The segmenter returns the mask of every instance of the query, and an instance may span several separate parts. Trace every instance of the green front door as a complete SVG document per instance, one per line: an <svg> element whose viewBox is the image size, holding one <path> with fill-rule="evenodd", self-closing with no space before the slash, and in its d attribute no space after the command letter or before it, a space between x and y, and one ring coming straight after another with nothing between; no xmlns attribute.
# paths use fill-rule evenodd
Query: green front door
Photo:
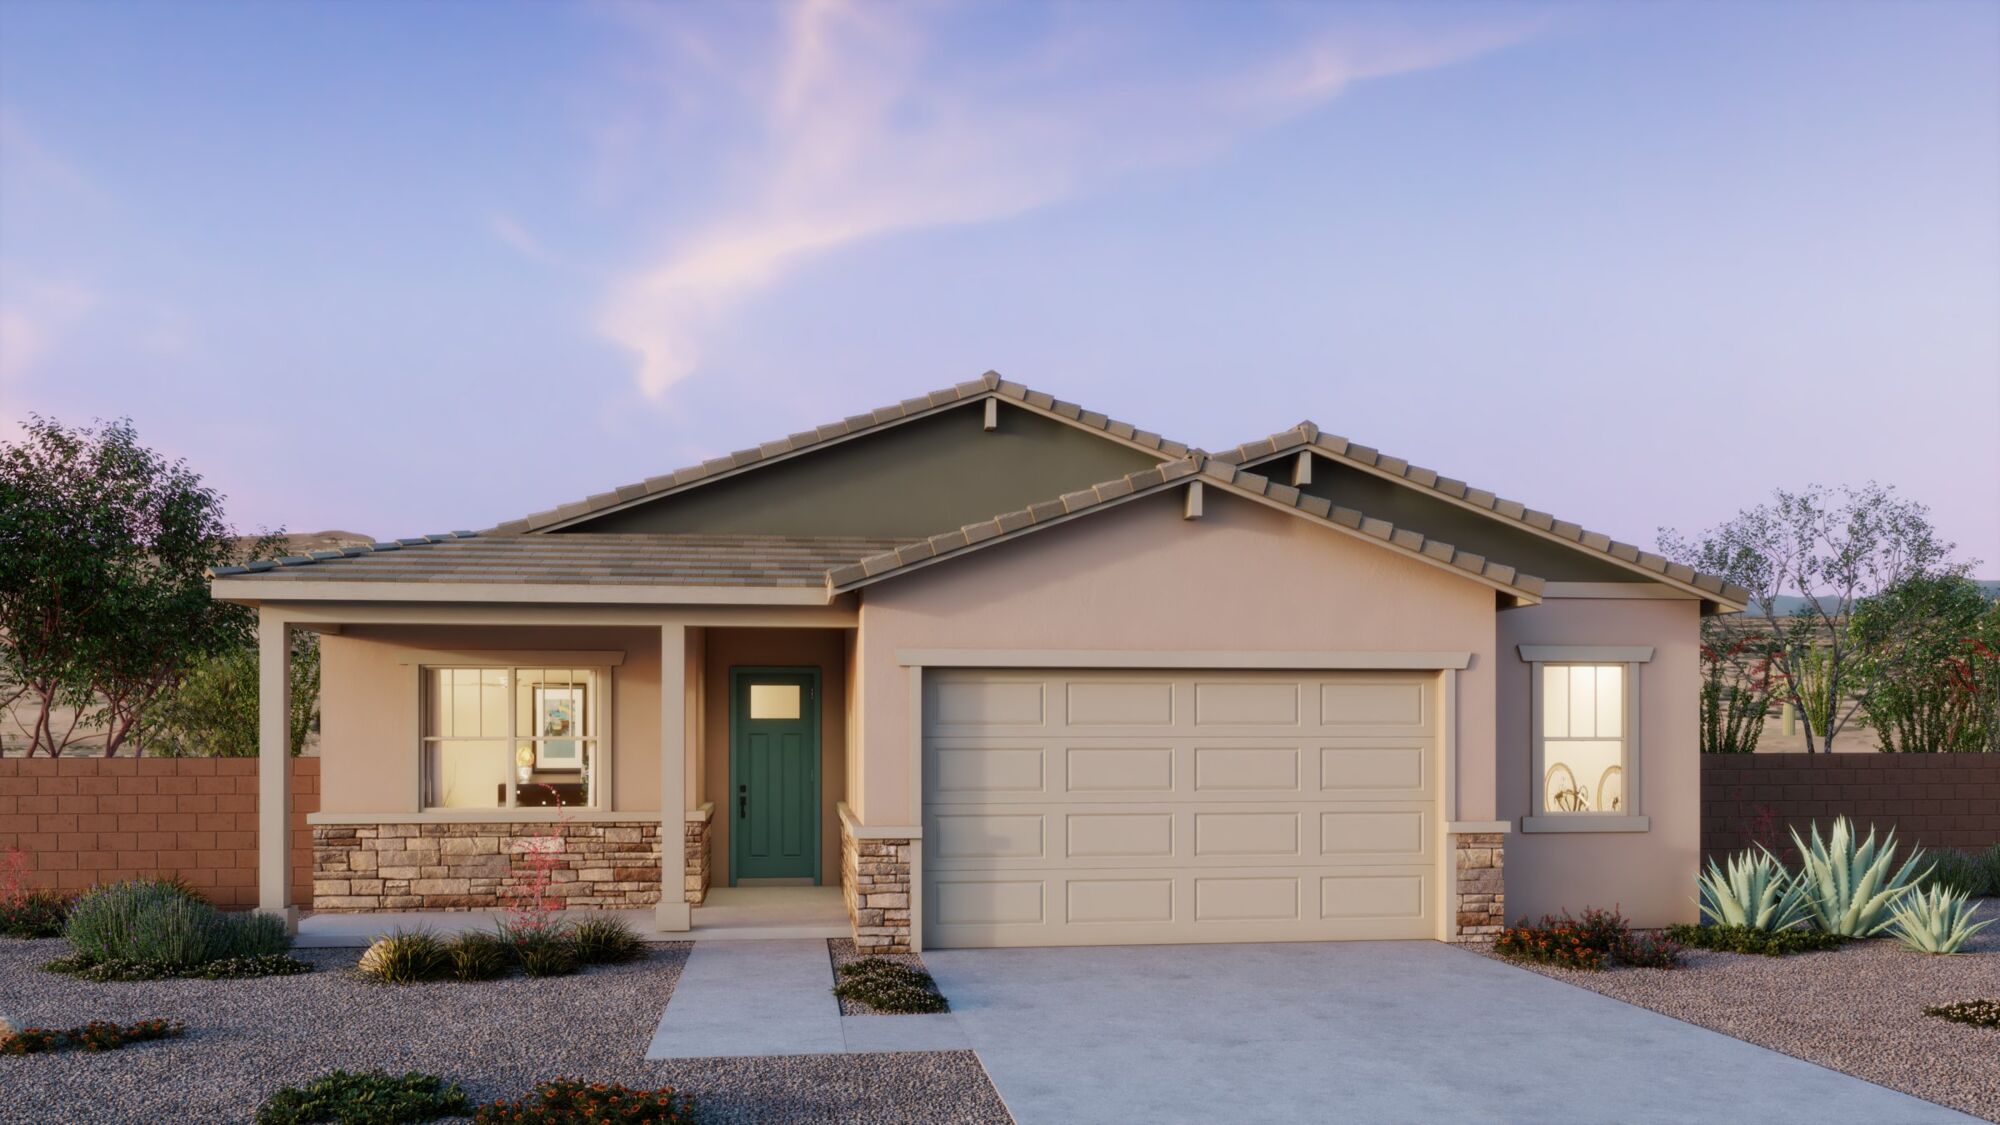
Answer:
<svg viewBox="0 0 2000 1125"><path fill-rule="evenodd" d="M815 669L732 669L731 678L730 880L732 885L743 879L811 879L818 884L820 871L819 714L818 673Z"/></svg>

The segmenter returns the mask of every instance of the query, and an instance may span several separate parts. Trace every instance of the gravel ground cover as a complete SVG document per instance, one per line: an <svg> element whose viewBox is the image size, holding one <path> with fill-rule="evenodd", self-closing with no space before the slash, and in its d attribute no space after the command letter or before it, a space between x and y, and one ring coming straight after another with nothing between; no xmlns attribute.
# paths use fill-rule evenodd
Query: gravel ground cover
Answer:
<svg viewBox="0 0 2000 1125"><path fill-rule="evenodd" d="M1774 957L1689 950L1678 970L1622 968L1590 972L1511 962L1507 963L1994 1121L2000 1121L2000 1030L1969 1027L1922 1014L1925 1007L1963 1000L2000 996L2000 924L1979 932L1960 955L1929 956L1904 949L1891 938L1855 943L1834 951ZM1982 918L2000 916L2000 899L1982 902Z"/></svg>
<svg viewBox="0 0 2000 1125"><path fill-rule="evenodd" d="M857 952L852 939L837 938L828 940L829 952L837 980L839 967L864 958ZM842 1016L895 1015L903 1013L883 1012L862 1001L841 997L835 997ZM883 959L928 971L919 954L875 954Z"/></svg>
<svg viewBox="0 0 2000 1125"><path fill-rule="evenodd" d="M315 974L248 980L93 984L39 971L38 965L68 951L67 942L0 940L0 1010L31 1025L68 1026L96 1019L176 1018L189 1024L186 1037L103 1054L76 1052L0 1059L0 1122L51 1125L178 1121L247 1122L268 1093L338 1067L428 1071L460 1082L476 1102L526 1094L537 1080L563 1076L647 1086L673 1085L696 1098L704 1122L892 1122L1007 1123L1011 1120L975 1055L965 1052L648 1061L641 1058L692 946L688 943L657 944L643 962L593 968L576 977L389 986L373 983L351 972L357 950L300 950L297 955L320 966Z"/></svg>

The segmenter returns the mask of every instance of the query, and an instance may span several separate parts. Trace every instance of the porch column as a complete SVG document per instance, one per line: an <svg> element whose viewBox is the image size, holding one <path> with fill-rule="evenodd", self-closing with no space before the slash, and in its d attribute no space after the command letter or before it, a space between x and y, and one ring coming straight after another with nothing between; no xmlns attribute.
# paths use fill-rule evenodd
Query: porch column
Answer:
<svg viewBox="0 0 2000 1125"><path fill-rule="evenodd" d="M291 627L279 611L271 607L258 608L259 704L258 898L260 911L281 916L295 928L297 912L292 904L291 817L289 724L291 704L290 665Z"/></svg>
<svg viewBox="0 0 2000 1125"><path fill-rule="evenodd" d="M656 914L656 926L663 931L688 931L691 927L691 909L685 898L685 847L687 732L687 638L685 625L662 625L660 672L660 738L661 892Z"/></svg>

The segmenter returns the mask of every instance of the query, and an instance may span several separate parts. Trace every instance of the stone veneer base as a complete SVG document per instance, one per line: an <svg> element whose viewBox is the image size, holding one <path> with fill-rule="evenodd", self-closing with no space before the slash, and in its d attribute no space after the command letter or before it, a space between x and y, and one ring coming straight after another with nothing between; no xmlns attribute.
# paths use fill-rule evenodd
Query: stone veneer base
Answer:
<svg viewBox="0 0 2000 1125"><path fill-rule="evenodd" d="M860 955L906 953L911 951L911 839L856 839L844 823L842 827L843 895L853 931L856 950Z"/></svg>
<svg viewBox="0 0 2000 1125"><path fill-rule="evenodd" d="M528 856L534 839L560 838L548 889L568 906L625 909L652 906L659 902L662 876L661 825L656 817L650 821L571 823L444 823L313 826L313 910L321 912L494 909L508 907L532 895L538 874Z"/></svg>
<svg viewBox="0 0 2000 1125"><path fill-rule="evenodd" d="M1454 836L1455 870L1452 941L1491 941L1505 929L1504 858L1504 833L1477 833Z"/></svg>
<svg viewBox="0 0 2000 1125"><path fill-rule="evenodd" d="M685 901L692 906L700 906L705 900L706 892L710 884L710 841L709 822L705 819L685 823L685 874L684 883Z"/></svg>

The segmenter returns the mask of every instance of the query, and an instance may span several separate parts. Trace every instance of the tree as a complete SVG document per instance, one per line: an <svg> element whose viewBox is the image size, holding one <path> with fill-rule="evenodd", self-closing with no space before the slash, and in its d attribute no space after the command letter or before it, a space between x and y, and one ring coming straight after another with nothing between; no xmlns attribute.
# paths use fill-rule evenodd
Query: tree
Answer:
<svg viewBox="0 0 2000 1125"><path fill-rule="evenodd" d="M1888 752L1988 751L1994 748L1996 704L2000 704L2000 605L1989 601L1974 582L1950 574L1914 577L1857 605L1849 619L1849 631L1868 656L1859 669L1869 684L1861 705Z"/></svg>
<svg viewBox="0 0 2000 1125"><path fill-rule="evenodd" d="M182 461L171 462L139 443L128 419L75 430L32 415L22 441L0 444L0 658L35 709L27 752L58 756L91 726L105 730L104 755L116 755L140 725L148 709L200 657L252 643L252 618L246 609L211 599L204 571L234 559L236 546L222 515L221 497ZM78 715L59 730L53 716L59 707L73 707Z"/></svg>
<svg viewBox="0 0 2000 1125"><path fill-rule="evenodd" d="M1912 578L1950 574L1963 576L1966 566L1949 562L1954 545L1937 538L1924 505L1897 497L1892 489L1871 482L1860 488L1812 486L1798 492L1775 490L1772 501L1743 511L1694 543L1663 527L1658 542L1663 554L1749 589L1762 626L1759 644L1746 655L1768 661L1776 695L1793 706L1804 723L1807 752L1829 752L1866 695L1857 669L1886 638L1851 634L1845 616L1860 600L1878 596ZM1779 614L1780 597L1801 599L1797 613Z"/></svg>
<svg viewBox="0 0 2000 1125"><path fill-rule="evenodd" d="M259 752L259 653L255 645L240 645L198 660L175 687L163 695L149 712L139 741L145 753L155 757L256 757ZM293 635L291 662L291 712L288 724L289 748L292 756L302 753L317 717L319 685L319 650L317 634L301 630Z"/></svg>

